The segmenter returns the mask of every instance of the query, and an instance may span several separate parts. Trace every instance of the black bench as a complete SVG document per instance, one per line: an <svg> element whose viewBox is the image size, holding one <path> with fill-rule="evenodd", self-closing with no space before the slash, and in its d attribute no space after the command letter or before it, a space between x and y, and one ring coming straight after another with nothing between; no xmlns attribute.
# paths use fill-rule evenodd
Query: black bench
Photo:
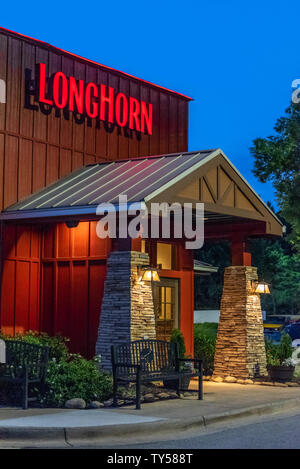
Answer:
<svg viewBox="0 0 300 469"><path fill-rule="evenodd" d="M0 364L0 383L10 383L20 385L22 389L22 405L24 409L28 409L28 401L36 400L36 398L28 396L29 385L33 383L38 384L42 393L44 388L48 362L48 356L49 348L45 346L41 346L24 342L23 341L7 340L6 343L6 364Z"/></svg>
<svg viewBox="0 0 300 469"><path fill-rule="evenodd" d="M178 345L169 342L156 340L139 340L127 344L115 346L111 346L111 352L113 379L113 405L118 406L117 391L118 385L132 382L136 382L136 408L140 410L141 404L141 384L156 381L161 381L176 380L177 394L180 395L180 391L190 391L187 389L181 389L181 378L188 377L199 377L198 390L198 399L203 400L202 360L193 359L186 359L179 358ZM186 362L195 363L198 371L183 369L182 364Z"/></svg>

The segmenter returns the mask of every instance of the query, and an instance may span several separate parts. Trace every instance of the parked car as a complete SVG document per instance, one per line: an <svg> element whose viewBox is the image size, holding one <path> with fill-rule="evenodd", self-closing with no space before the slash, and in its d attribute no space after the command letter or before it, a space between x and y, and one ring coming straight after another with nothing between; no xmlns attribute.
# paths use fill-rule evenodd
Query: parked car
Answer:
<svg viewBox="0 0 300 469"><path fill-rule="evenodd" d="M294 342L295 339L300 339L300 322L293 322L295 323L288 324L288 325L284 327L283 331L289 334L291 338Z"/></svg>

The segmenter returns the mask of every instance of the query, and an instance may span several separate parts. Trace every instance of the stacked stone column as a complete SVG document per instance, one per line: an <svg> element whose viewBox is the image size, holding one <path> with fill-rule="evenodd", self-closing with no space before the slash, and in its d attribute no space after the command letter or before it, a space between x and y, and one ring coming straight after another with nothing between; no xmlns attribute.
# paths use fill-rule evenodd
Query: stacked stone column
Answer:
<svg viewBox="0 0 300 469"><path fill-rule="evenodd" d="M150 282L143 282L139 281L139 268L150 264L148 254L134 251L117 251L110 254L107 266L107 274L104 289L98 333L98 337L96 345L96 353L101 355L103 369L111 369L111 353L110 349L111 345L115 345L127 343L134 340L145 339L156 339L155 318L152 291Z"/></svg>
<svg viewBox="0 0 300 469"><path fill-rule="evenodd" d="M222 296L220 318L216 348L214 368L214 377L222 377L231 376L240 379L246 379L260 376L267 375L266 364L266 357L261 306L259 295L254 293L251 285L251 281L257 281L257 271L256 267L246 266L232 266L225 269L223 293Z"/></svg>

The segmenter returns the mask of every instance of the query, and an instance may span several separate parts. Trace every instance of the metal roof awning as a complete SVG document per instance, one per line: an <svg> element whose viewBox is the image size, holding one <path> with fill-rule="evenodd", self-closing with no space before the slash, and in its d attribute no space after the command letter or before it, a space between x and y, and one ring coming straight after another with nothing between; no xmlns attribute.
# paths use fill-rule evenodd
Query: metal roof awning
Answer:
<svg viewBox="0 0 300 469"><path fill-rule="evenodd" d="M127 195L127 208L131 203L145 204L150 211L152 202L167 202L192 203L194 208L198 202L204 202L205 218L209 223L231 223L255 220L264 225L266 234L282 236L282 225L274 213L260 198L220 149L142 157L94 164L81 168L21 201L7 208L0 213L0 220L30 220L43 219L49 221L53 219L65 220L72 217L77 219L91 217L95 218L98 204L110 204L119 211L119 195Z"/></svg>
<svg viewBox="0 0 300 469"><path fill-rule="evenodd" d="M44 189L9 207L0 214L1 219L26 218L87 214L96 214L96 208L101 203L110 203L116 205L119 201L119 195L126 194L128 203L143 201L148 196L185 173L189 173L193 167L206 159L214 150L154 156L149 157L115 161L107 163L102 163L86 166L75 171Z"/></svg>

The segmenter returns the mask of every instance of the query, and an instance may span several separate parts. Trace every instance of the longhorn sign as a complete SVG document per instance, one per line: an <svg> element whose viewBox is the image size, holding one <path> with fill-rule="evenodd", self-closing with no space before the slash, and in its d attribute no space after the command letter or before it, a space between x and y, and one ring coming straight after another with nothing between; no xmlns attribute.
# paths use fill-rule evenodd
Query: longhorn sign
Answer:
<svg viewBox="0 0 300 469"><path fill-rule="evenodd" d="M4 80L0 79L0 103L6 103L6 84Z"/></svg>
<svg viewBox="0 0 300 469"><path fill-rule="evenodd" d="M4 340L0 339L0 364L2 363L6 363L6 345Z"/></svg>

